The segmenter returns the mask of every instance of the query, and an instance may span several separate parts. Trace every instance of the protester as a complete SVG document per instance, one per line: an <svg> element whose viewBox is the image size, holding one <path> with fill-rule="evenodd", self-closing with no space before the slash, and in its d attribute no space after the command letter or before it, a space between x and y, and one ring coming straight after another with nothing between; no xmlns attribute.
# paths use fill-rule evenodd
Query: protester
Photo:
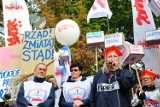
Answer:
<svg viewBox="0 0 160 107"><path fill-rule="evenodd" d="M92 89L91 92L90 103L91 101L91 107L131 107L130 90L134 85L135 79L135 74L134 74L127 69L123 69L120 62L120 57L122 54L118 49L117 47L113 46L111 46L102 52L102 55L103 53L105 60L102 69L94 76Z"/></svg>
<svg viewBox="0 0 160 107"><path fill-rule="evenodd" d="M157 77L158 75L148 70L146 70L144 69L141 74L140 77L142 84L142 91L139 90L134 96L132 100L132 106L135 107L143 107L144 102L143 101L145 100L146 107L160 107L160 89L156 89L154 81Z"/></svg>
<svg viewBox="0 0 160 107"><path fill-rule="evenodd" d="M71 75L68 79L67 82L63 83L62 93L61 94L59 103L59 107L90 107L89 104L90 104L89 102L89 98L91 87L91 81L84 76L82 76L82 66L81 64L77 62L73 62L70 67Z"/></svg>
<svg viewBox="0 0 160 107"><path fill-rule="evenodd" d="M45 79L46 74L47 70L47 68L45 64L44 63L40 63L38 64L37 64L34 70L34 77L33 81L27 81L23 83L19 90L16 101L17 103L17 107L54 107L55 101L55 94L54 87L51 83L44 81Z"/></svg>

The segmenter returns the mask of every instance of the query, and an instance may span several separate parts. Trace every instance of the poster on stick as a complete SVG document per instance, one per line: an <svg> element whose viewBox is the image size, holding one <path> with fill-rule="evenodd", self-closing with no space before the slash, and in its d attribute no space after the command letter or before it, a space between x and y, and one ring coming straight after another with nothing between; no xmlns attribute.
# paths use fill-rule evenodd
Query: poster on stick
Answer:
<svg viewBox="0 0 160 107"><path fill-rule="evenodd" d="M87 43L88 47L91 48L97 47L102 48L104 48L104 31L101 31L97 32L92 32L86 33Z"/></svg>
<svg viewBox="0 0 160 107"><path fill-rule="evenodd" d="M147 31L146 34L146 42L149 44L147 45L151 45L160 44L160 29L156 29L158 30Z"/></svg>
<svg viewBox="0 0 160 107"><path fill-rule="evenodd" d="M52 28L48 29L40 30L27 31L25 32L24 37L24 42L22 50L22 62L21 71L26 74L27 74L33 73L33 71L36 65L41 62L46 64L47 66L47 74L53 74L53 70L54 62L53 64L54 56L54 29Z"/></svg>
<svg viewBox="0 0 160 107"><path fill-rule="evenodd" d="M115 34L111 34L105 35L104 39L105 37L105 48L106 48L110 47L114 45L118 47L124 47L124 37L123 33L113 33Z"/></svg>
<svg viewBox="0 0 160 107"><path fill-rule="evenodd" d="M159 17L160 15L160 0L151 0L148 5L151 10L155 15L157 17Z"/></svg>
<svg viewBox="0 0 160 107"><path fill-rule="evenodd" d="M125 48L122 53L123 53L122 57L122 61L123 65L124 66L130 63L136 63L142 59L144 55L144 51L142 46L140 45L125 44Z"/></svg>
<svg viewBox="0 0 160 107"><path fill-rule="evenodd" d="M20 74L21 73L20 69L21 65L21 61L22 55L21 56L22 49L22 45L20 44L16 45L7 47L4 47L0 48L0 54L1 52L0 59L0 102L1 102L4 100L2 99L6 92L7 93L8 91L8 87L12 78Z"/></svg>

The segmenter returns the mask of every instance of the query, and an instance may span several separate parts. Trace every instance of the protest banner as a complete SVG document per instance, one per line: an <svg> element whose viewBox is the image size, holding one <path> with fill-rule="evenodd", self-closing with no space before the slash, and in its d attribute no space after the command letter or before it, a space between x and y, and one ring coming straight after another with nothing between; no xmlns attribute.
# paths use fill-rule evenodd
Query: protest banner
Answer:
<svg viewBox="0 0 160 107"><path fill-rule="evenodd" d="M54 29L52 28L48 29L40 30L26 31L24 34L24 42L22 50L22 64L21 69L22 73L28 74L33 73L33 71L36 65L41 62L45 63L47 66L47 74L53 74L53 70L54 62L53 64L54 56Z"/></svg>
<svg viewBox="0 0 160 107"><path fill-rule="evenodd" d="M4 101L2 99L5 94L6 92L7 94L8 88L8 87L10 84L11 79L15 76L19 75L21 73L20 69L21 65L21 60L22 54L21 56L22 49L22 45L13 45L15 46L4 47L0 48L0 54L1 52L0 59L0 102Z"/></svg>

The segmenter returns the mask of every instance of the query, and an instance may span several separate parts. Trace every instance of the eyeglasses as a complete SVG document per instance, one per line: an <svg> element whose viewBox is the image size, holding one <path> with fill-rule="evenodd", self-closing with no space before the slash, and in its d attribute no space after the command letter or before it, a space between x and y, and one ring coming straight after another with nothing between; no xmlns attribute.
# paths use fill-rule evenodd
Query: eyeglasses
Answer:
<svg viewBox="0 0 160 107"><path fill-rule="evenodd" d="M142 80L147 80L151 79L151 77L143 77Z"/></svg>
<svg viewBox="0 0 160 107"><path fill-rule="evenodd" d="M69 70L72 72L75 71L76 72L80 70L77 69L73 69Z"/></svg>

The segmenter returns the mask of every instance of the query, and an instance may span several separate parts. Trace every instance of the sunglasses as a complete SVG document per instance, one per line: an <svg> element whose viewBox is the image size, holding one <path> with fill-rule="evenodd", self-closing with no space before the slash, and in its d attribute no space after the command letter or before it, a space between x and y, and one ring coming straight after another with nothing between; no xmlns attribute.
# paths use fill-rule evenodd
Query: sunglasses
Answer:
<svg viewBox="0 0 160 107"><path fill-rule="evenodd" d="M76 72L80 70L77 69L73 69L69 70L72 72L75 71Z"/></svg>

